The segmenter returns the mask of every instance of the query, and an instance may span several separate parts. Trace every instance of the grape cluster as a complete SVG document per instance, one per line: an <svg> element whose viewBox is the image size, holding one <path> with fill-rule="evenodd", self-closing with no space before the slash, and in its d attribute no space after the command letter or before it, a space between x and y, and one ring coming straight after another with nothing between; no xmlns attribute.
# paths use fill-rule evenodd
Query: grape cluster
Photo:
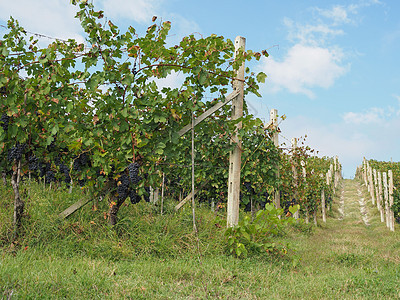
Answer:
<svg viewBox="0 0 400 300"><path fill-rule="evenodd" d="M64 182L68 184L71 183L70 170L67 166L61 163L59 164L59 168L60 172L64 175Z"/></svg>
<svg viewBox="0 0 400 300"><path fill-rule="evenodd" d="M32 155L28 157L28 164L29 170L34 171L38 170L39 166L39 162L38 158L34 155Z"/></svg>
<svg viewBox="0 0 400 300"><path fill-rule="evenodd" d="M141 199L139 195L137 195L136 191L133 189L131 189L129 193L129 197L132 204L136 204L140 202Z"/></svg>
<svg viewBox="0 0 400 300"><path fill-rule="evenodd" d="M139 170L139 164L136 162L129 164L127 168L128 168L129 178L131 182L135 185L136 185L140 182L141 178L138 176Z"/></svg>
<svg viewBox="0 0 400 300"><path fill-rule="evenodd" d="M129 196L130 192L129 185L130 185L130 181L129 177L125 174L122 174L119 179L117 186L118 199L120 200L124 200Z"/></svg>
<svg viewBox="0 0 400 300"><path fill-rule="evenodd" d="M48 170L46 173L45 181L47 185L48 184L55 181L55 175L53 171L52 170Z"/></svg>
<svg viewBox="0 0 400 300"><path fill-rule="evenodd" d="M90 166L91 164L88 156L87 153L83 153L74 159L73 168L76 171L81 171L81 168L86 166L86 165Z"/></svg>
<svg viewBox="0 0 400 300"><path fill-rule="evenodd" d="M49 171L51 166L51 164L50 163L40 162L39 165L39 177L43 177L46 176L47 171Z"/></svg>
<svg viewBox="0 0 400 300"><path fill-rule="evenodd" d="M9 124L10 118L7 114L2 114L1 118L0 119L0 123L4 131L7 132Z"/></svg>
<svg viewBox="0 0 400 300"><path fill-rule="evenodd" d="M150 202L150 187L144 187L145 190L144 199L146 202Z"/></svg>
<svg viewBox="0 0 400 300"><path fill-rule="evenodd" d="M16 145L8 150L8 160L9 162L13 162L14 160L19 161L22 157L22 155L26 147L26 144L21 144L17 143Z"/></svg>

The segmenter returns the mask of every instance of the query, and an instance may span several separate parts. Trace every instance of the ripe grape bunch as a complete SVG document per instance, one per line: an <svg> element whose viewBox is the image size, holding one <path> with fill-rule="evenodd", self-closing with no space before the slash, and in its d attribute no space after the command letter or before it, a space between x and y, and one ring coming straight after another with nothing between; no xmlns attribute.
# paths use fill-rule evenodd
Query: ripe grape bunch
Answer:
<svg viewBox="0 0 400 300"><path fill-rule="evenodd" d="M76 171L81 171L81 167L85 167L87 165L91 166L90 165L90 161L88 156L85 152L79 155L79 156L75 158L73 165L73 169Z"/></svg>
<svg viewBox="0 0 400 300"><path fill-rule="evenodd" d="M52 170L48 170L46 173L46 177L45 178L46 184L48 184L55 181L55 175L53 171Z"/></svg>
<svg viewBox="0 0 400 300"><path fill-rule="evenodd" d="M139 164L136 162L132 163L126 168L128 168L129 176L130 181L135 185L137 185L139 182L141 178L138 176L139 170Z"/></svg>
<svg viewBox="0 0 400 300"><path fill-rule="evenodd" d="M22 155L26 147L26 144L21 144L17 143L16 145L8 150L8 161L10 162L14 162L14 160L19 161L22 157Z"/></svg>
<svg viewBox="0 0 400 300"><path fill-rule="evenodd" d="M136 192L134 189L131 189L129 193L130 200L132 204L136 204L140 202L141 198L140 197Z"/></svg>
<svg viewBox="0 0 400 300"><path fill-rule="evenodd" d="M10 118L8 115L4 114L3 114L0 119L0 123L4 131L7 132Z"/></svg>
<svg viewBox="0 0 400 300"><path fill-rule="evenodd" d="M32 156L29 156L28 160L29 166L28 164L29 170L34 171L38 170L39 166L39 162L38 158L34 155L30 155Z"/></svg>
<svg viewBox="0 0 400 300"><path fill-rule="evenodd" d="M61 172L64 176L64 182L68 184L71 182L71 178L69 174L70 173L70 169L65 165L61 163L59 165L60 174Z"/></svg>
<svg viewBox="0 0 400 300"><path fill-rule="evenodd" d="M122 174L119 179L117 187L118 198L121 200L125 200L128 197L129 193L129 186L130 182L129 178L126 174Z"/></svg>

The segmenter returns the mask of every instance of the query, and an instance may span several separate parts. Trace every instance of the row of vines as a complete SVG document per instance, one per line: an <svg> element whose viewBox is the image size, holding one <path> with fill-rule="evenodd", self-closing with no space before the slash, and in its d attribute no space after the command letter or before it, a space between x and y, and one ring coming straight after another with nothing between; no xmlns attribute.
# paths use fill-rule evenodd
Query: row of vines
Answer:
<svg viewBox="0 0 400 300"><path fill-rule="evenodd" d="M358 170L358 175L364 182L370 193L372 204L376 206L380 214L381 222L385 222L387 226L390 230L394 231L394 222L400 223L400 194L399 190L400 174L400 164L397 162L388 162L373 160L366 160L364 157L363 165Z"/></svg>
<svg viewBox="0 0 400 300"><path fill-rule="evenodd" d="M191 191L191 166L195 165L195 185L201 188L197 195L198 200L218 203L222 207L226 204L229 158L236 123L242 122L242 127L237 133L242 140L241 201L243 208L264 207L266 203L275 201L278 193L280 202L275 204L288 211L290 206L299 204L300 212L307 220L323 206L329 207L336 188L340 166L336 159L316 156L313 150L304 145L283 149L275 145L271 137L277 132L277 128L271 128L249 114L245 103L243 118L231 120L229 106L225 106L195 127L195 158L192 165L190 135L179 137L179 130L218 102L225 100L236 72L243 62L268 56L267 52L240 51L234 58L234 44L228 39L214 35L204 38L186 37L177 45L169 46L167 38L171 25L168 21L157 23L157 17L142 37L131 27L124 33L89 2L81 0L77 15L86 34L86 44L78 44L75 40L61 41L57 40L42 49L36 37L28 34L13 18L9 19L7 32L0 41L0 167L5 185L10 181L14 192L14 229L17 237L24 209L24 200L19 191L19 183L24 180L37 180L56 188L74 189L80 187L93 199L103 197L109 200L108 216L110 224L116 224L118 209L129 198L132 203L150 199L164 185L167 199L181 199ZM262 73L255 74L246 68L245 95L252 93L259 96L259 84L264 82L266 75ZM163 86L162 79L177 73L184 77L179 88Z"/></svg>

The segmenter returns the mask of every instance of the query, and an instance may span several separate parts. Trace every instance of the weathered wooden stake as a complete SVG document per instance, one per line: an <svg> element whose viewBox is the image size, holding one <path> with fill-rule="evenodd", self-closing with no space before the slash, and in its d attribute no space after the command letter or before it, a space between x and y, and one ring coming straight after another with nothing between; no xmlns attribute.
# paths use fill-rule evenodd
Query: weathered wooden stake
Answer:
<svg viewBox="0 0 400 300"><path fill-rule="evenodd" d="M161 196L161 206L160 213L162 216L163 212L164 196L165 188L165 173L163 173L162 176L162 181Z"/></svg>
<svg viewBox="0 0 400 300"><path fill-rule="evenodd" d="M378 171L378 182L379 198L379 202L378 209L380 213L381 218L381 222L383 222L385 221L384 217L383 202L383 197L382 192L383 194L382 185L382 176L380 171Z"/></svg>
<svg viewBox="0 0 400 300"><path fill-rule="evenodd" d="M390 170L388 171L389 183L389 198L390 214L389 212L390 220L390 230L393 231L394 231L394 224L395 222L394 217L394 213L391 208L393 204L394 199L393 198L393 192L394 188L393 179L393 174L392 170Z"/></svg>
<svg viewBox="0 0 400 300"><path fill-rule="evenodd" d="M305 162L303 161L301 161L302 171L303 177L303 181L306 182L306 173ZM310 216L309 214L309 210L307 205L305 205L305 221L308 225Z"/></svg>
<svg viewBox="0 0 400 300"><path fill-rule="evenodd" d="M272 125L273 133L272 138L273 142L276 147L279 147L279 142L278 127L278 123L277 110L273 108L270 112L270 122ZM275 192L274 199L274 203L276 208L279 209L281 208L280 201L280 196L279 187ZM278 179L280 177L279 164L277 166L278 170L277 171L277 175Z"/></svg>
<svg viewBox="0 0 400 300"><path fill-rule="evenodd" d="M389 199L388 186L387 173L385 172L383 172L383 177L384 195L384 209L386 220L386 225L389 229L390 227L390 218Z"/></svg>
<svg viewBox="0 0 400 300"><path fill-rule="evenodd" d="M293 164L296 162L293 162L292 167L293 176L295 192L294 196L296 203L294 204L299 204L298 201L298 190L297 192L298 184L298 176L296 166ZM297 147L297 138L293 138L291 140L292 148L294 151ZM299 217L299 210L298 210L294 213L293 217L296 219L300 218Z"/></svg>
<svg viewBox="0 0 400 300"><path fill-rule="evenodd" d="M322 214L322 218L324 223L326 223L326 211L325 194L324 189L322 189L321 192L321 198Z"/></svg>
<svg viewBox="0 0 400 300"><path fill-rule="evenodd" d="M373 182L373 173L372 168L373 167L369 166L369 183L371 199L373 205L375 205L375 190Z"/></svg>
<svg viewBox="0 0 400 300"><path fill-rule="evenodd" d="M230 154L229 166L228 189L227 214L227 226L232 227L238 224L239 216L240 192L240 182L241 160L241 142L236 132L232 136L233 143L236 145ZM235 120L243 116L244 81L244 76L245 66L243 62L236 74L237 79L234 82L233 89L240 92L239 96L233 99L232 104L232 119ZM235 40L235 57L236 57L240 49L245 50L245 38L238 36ZM236 126L236 131L240 130L242 128L242 124L240 121Z"/></svg>
<svg viewBox="0 0 400 300"><path fill-rule="evenodd" d="M376 169L373 169L374 185L375 189L376 201L376 206L378 207L379 198L379 194L378 183L377 173Z"/></svg>

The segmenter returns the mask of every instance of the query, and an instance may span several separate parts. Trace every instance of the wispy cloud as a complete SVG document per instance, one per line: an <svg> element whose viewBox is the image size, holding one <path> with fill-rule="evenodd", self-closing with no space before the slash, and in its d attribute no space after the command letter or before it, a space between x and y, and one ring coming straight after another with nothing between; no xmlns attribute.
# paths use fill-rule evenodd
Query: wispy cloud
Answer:
<svg viewBox="0 0 400 300"><path fill-rule="evenodd" d="M330 8L325 9L317 8L313 8L317 13L318 17L322 18L326 18L326 19L331 21L333 26L335 26L352 23L353 24L357 24L362 18L359 17L359 11L364 8L374 5L382 4L382 2L378 0L363 0L365 1L360 1L346 5L334 5Z"/></svg>
<svg viewBox="0 0 400 300"><path fill-rule="evenodd" d="M385 124L389 126L391 123L395 123L400 115L400 96L395 94L391 95L398 101L393 105L389 105L385 107L373 107L366 109L360 112L347 112L342 115L343 121L348 124L361 125L368 125Z"/></svg>
<svg viewBox="0 0 400 300"><path fill-rule="evenodd" d="M74 18L78 9L69 3L69 1L61 0L54 0L50 1L40 0L33 1L29 0L20 0L18 1L0 1L0 18L4 23L8 20L10 16L20 21L20 23L26 30L63 39L74 38L81 42L83 42L82 32L79 21Z"/></svg>
<svg viewBox="0 0 400 300"><path fill-rule="evenodd" d="M387 116L387 112L382 108L380 108L374 107L362 112L348 112L343 115L343 119L345 123L354 124L377 124L382 123L385 119L386 114Z"/></svg>
<svg viewBox="0 0 400 300"><path fill-rule="evenodd" d="M286 119L281 125L282 135L289 139L293 137L298 137L307 135L306 144L318 151L318 156L327 156L331 157L337 155L339 156L339 160L344 167L344 173L345 177L349 177L354 176L358 161L360 163L363 155L367 155L371 152L376 151L375 140L367 134L356 127L350 128L345 124L326 124L313 118L309 118L304 116L293 117ZM286 142L282 137L281 142Z"/></svg>
<svg viewBox="0 0 400 300"><path fill-rule="evenodd" d="M139 23L150 23L152 16L160 14L161 6L164 1L156 0L113 0L114 1L106 0L94 0L94 5L98 4L102 6L106 12L109 17L114 18L121 18L125 19L132 20Z"/></svg>
<svg viewBox="0 0 400 300"><path fill-rule="evenodd" d="M345 74L350 67L344 63L344 54L342 49L335 45L327 45L327 41L331 41L335 37L344 34L343 30L322 22L312 23L297 23L287 17L283 21L288 31L288 39L295 44L290 47L285 55L281 60L271 57L263 60L262 65L262 69L269 76L270 90L274 92L285 89L293 93L303 94L314 99L315 95L312 88L330 88L334 83L336 79Z"/></svg>
<svg viewBox="0 0 400 300"><path fill-rule="evenodd" d="M295 44L288 52L282 61L278 61L273 58L265 59L263 68L269 77L269 81L272 85L272 89L276 91L284 88L293 93L299 93L304 94L311 98L315 96L312 90L313 87L329 88L333 85L335 80L346 72L347 68L340 65L343 55L340 50L331 49L315 46L309 46L301 44Z"/></svg>
<svg viewBox="0 0 400 300"><path fill-rule="evenodd" d="M347 62L348 56L342 48L336 43L334 39L345 34L344 25L351 23L355 23L354 18L359 12L361 8L380 3L378 0L367 0L344 6L345 5L336 5L329 8L312 8L310 19L305 22L296 22L288 18L284 18L283 23L287 29L288 34L287 39L294 44L287 51L281 59L276 58L273 56L263 60L260 67L269 76L269 83L268 87L269 91L276 92L284 89L296 94L303 94L311 98L315 97L314 88L323 88L327 89L333 86L336 80L345 74L350 70L350 63Z"/></svg>

